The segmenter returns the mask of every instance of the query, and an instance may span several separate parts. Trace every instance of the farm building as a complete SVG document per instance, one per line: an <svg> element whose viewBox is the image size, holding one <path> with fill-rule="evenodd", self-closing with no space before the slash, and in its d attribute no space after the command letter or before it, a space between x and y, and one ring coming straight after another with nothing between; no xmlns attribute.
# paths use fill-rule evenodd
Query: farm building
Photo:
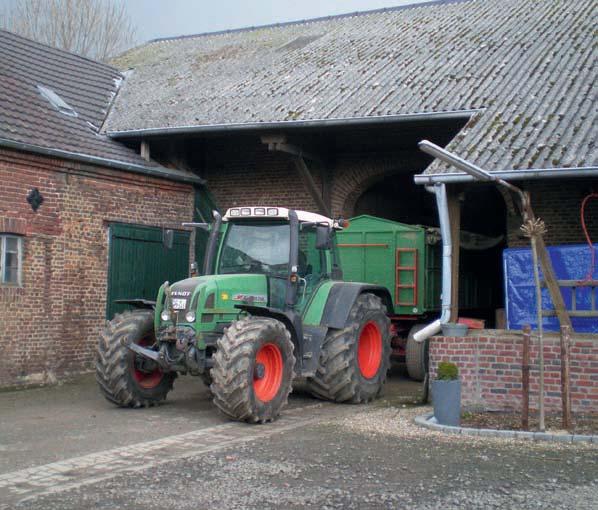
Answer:
<svg viewBox="0 0 598 510"><path fill-rule="evenodd" d="M115 306L111 299L125 286L143 295L145 285L159 285L166 277L186 276L188 268L189 232L178 232L174 251L162 249L162 228L180 228L180 221L193 217L195 187L203 181L190 172L161 166L101 134L100 129L122 76L113 68L0 31L0 353L0 385L21 385L51 382L92 368L98 332ZM142 270L136 278L131 276L133 268Z"/></svg>
<svg viewBox="0 0 598 510"><path fill-rule="evenodd" d="M503 266L504 250L527 246L513 199L495 186L478 184L468 175L424 155L416 144L425 138L530 191L535 213L547 223L547 245L573 245L587 243L580 219L580 203L597 187L595 69L593 62L593 20L597 9L591 0L468 1L444 1L293 23L153 41L125 54L115 63L128 74L104 127L110 137L136 149L143 145L160 161L183 161L202 176L222 209L233 205L274 203L348 217L367 214L404 223L438 226L436 202L425 186L445 183L453 228L498 241L485 251L468 252L453 245L453 273L466 271L478 284L478 306L469 306L466 314L483 319L490 330L467 342L439 340L431 343L431 366L441 357L457 360L464 370L466 400L501 406L514 400L520 338L504 333L505 284ZM573 400L576 406L597 405L596 366L573 376L582 379ZM585 212L589 237L598 240L598 201L591 201ZM596 340L582 339L574 350L580 358L598 356ZM459 316L459 301L472 301L463 288L452 287L452 317ZM558 403L558 377L548 389L550 403ZM553 345L551 370L559 370ZM483 368L478 365L481 351L487 354Z"/></svg>
<svg viewBox="0 0 598 510"><path fill-rule="evenodd" d="M588 0L446 0L342 16L153 41L127 52L113 63L120 71L97 65L112 77L93 123L100 130L92 136L137 159L137 163L203 179L218 207L273 204L346 217L369 215L403 223L439 227L435 197L425 187L445 183L454 228L496 241L491 247L477 253L456 252L454 271L468 271L488 298L467 310L493 328L462 341L432 340L431 365L441 357L452 358L452 345L467 364L478 355L484 341L497 353L507 344L516 353L518 340L504 331L500 310L505 308L504 249L527 246L512 201L494 186L476 183L468 176L420 152L418 142L425 138L530 191L535 213L546 221L548 245L582 244L587 241L580 222L580 203L597 185L594 41L595 2ZM467 398L499 405L510 398L508 384L518 357L489 355L481 374L479 364L465 369ZM591 387L574 395L578 405L598 402L598 394L591 383L598 370L595 366L580 378ZM179 214L182 200L151 199L148 209L164 220L160 207L177 205L163 214ZM593 240L598 239L598 202L592 201L587 206L587 232ZM596 339L583 337L579 347L582 356L598 356ZM78 333L81 345L93 345L94 328ZM459 294L454 286L452 313L458 316ZM211 206L198 198L198 208L207 214ZM192 216L192 197L182 209ZM105 268L107 246L99 251ZM33 217L50 208L47 200Z"/></svg>

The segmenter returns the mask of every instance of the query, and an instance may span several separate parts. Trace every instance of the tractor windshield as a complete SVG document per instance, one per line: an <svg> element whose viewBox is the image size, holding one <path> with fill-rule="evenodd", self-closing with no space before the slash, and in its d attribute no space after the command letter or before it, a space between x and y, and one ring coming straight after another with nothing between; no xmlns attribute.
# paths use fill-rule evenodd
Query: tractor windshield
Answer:
<svg viewBox="0 0 598 510"><path fill-rule="evenodd" d="M290 247L290 227L289 223L272 222L260 220L252 222L234 223L229 224L221 253L218 274L250 273L284 277L288 276L288 270Z"/></svg>

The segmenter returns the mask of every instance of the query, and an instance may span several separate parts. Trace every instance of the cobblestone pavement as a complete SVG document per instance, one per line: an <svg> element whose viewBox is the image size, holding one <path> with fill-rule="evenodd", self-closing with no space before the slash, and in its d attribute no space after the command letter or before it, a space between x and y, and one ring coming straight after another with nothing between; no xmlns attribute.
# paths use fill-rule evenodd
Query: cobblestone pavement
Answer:
<svg viewBox="0 0 598 510"><path fill-rule="evenodd" d="M595 445L524 443L513 440L449 436L415 426L412 418L427 411L428 407L412 406L417 388L392 381L383 398L368 406L348 406L323 403L300 396L275 424L255 426L226 422L197 421L195 429L166 434L160 428L160 434L118 444L106 442L103 449L86 452L81 446L79 455L61 455L53 462L39 462L0 473L0 509L164 509L375 508L454 509L469 508L592 508L598 498L598 450ZM163 421L173 417L178 400L174 398L164 409L139 411L164 412ZM0 418L0 433L11 419ZM126 420L117 427L125 431ZM0 393L0 411L5 396ZM4 444L4 436L0 434L0 445Z"/></svg>

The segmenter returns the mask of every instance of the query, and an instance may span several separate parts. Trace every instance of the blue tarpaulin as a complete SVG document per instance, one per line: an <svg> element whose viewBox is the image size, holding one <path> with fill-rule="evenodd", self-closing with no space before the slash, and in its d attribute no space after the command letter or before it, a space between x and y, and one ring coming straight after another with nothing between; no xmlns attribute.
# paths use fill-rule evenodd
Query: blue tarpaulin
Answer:
<svg viewBox="0 0 598 510"><path fill-rule="evenodd" d="M520 330L526 324L530 324L533 330L537 328L536 302L531 250L527 248L514 248L503 250L503 266L505 285L505 302L507 325L509 329ZM591 262L591 248L587 245L565 245L547 247L558 280L583 280L587 277ZM588 318L572 317L572 326L576 332L598 333L598 318ZM576 310L591 310L591 289L579 287L576 291ZM543 325L546 331L559 331L559 323L557 317L544 317ZM567 310L571 310L573 288L561 288ZM548 290L543 287L542 292L543 309L548 310L554 309ZM592 279L598 280L598 244L594 244L596 263ZM540 279L544 278L540 269ZM594 295L597 304L598 296ZM598 290L594 288L595 295Z"/></svg>

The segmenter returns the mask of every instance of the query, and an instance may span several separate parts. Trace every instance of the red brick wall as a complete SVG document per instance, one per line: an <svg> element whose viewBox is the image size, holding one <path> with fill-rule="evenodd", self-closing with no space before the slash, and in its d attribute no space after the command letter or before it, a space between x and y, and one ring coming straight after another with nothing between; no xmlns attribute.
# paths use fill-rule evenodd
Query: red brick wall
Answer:
<svg viewBox="0 0 598 510"><path fill-rule="evenodd" d="M243 205L275 205L317 212L317 206L302 181L292 161L293 156L285 153L269 152L266 146L256 138L249 137L229 140L210 140L206 147L205 163L201 176L207 179L209 188L221 209ZM366 190L384 177L399 172L411 172L423 171L422 160L404 151L383 154L350 152L336 154L334 162L328 162L331 173L330 199L333 215L353 216L356 201ZM322 186L321 169L314 162L308 161L316 185L320 190Z"/></svg>
<svg viewBox="0 0 598 510"><path fill-rule="evenodd" d="M91 369L98 333L105 320L108 255L108 223L113 221L180 228L180 222L192 218L193 192L190 186L159 179L7 150L0 150L0 230L24 234L23 285L20 289L0 285L0 386L45 383ZM33 212L26 200L27 193L36 186L45 198L38 212Z"/></svg>
<svg viewBox="0 0 598 510"><path fill-rule="evenodd" d="M238 140L233 142L215 141L208 145L206 157L207 164L202 175L208 182L208 188L214 196L219 207L223 210L236 206L249 205L273 205L311 211L316 211L316 206L299 176L289 154L269 152L266 145L261 144L258 140L251 139L246 141ZM319 176L314 172L314 178L318 186L321 186Z"/></svg>
<svg viewBox="0 0 598 510"><path fill-rule="evenodd" d="M544 220L548 231L544 237L547 245L568 244L583 244L587 242L583 233L580 216L581 202L592 190L598 192L598 184L595 179L570 179L566 180L555 180L535 181L524 184L525 189L529 190L531 195L531 202L536 216ZM523 237L520 228L521 222L520 218L510 216L509 221L508 243L510 247L529 246L529 239ZM593 241L598 243L598 200L590 200L587 205L585 217L587 227Z"/></svg>
<svg viewBox="0 0 598 510"><path fill-rule="evenodd" d="M430 342L430 375L434 378L439 361L451 361L459 367L462 383L462 400L464 405L481 406L494 409L519 409L521 404L521 379L522 335L498 331L485 331L476 336L470 336L461 338L433 337ZM572 408L574 412L598 412L598 335L578 335L573 337L570 352L570 373ZM560 340L557 335L551 334L545 337L544 357L545 361L545 403L548 411L559 411L561 407L560 374ZM537 339L532 338L530 357L530 407L536 408L538 401L539 382L538 373L538 358L539 352Z"/></svg>

